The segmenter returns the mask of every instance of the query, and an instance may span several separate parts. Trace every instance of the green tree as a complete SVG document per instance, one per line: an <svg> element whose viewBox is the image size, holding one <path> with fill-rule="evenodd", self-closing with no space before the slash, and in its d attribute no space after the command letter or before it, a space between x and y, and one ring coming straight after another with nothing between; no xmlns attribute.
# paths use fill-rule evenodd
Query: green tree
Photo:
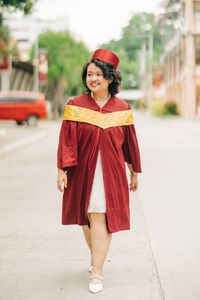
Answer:
<svg viewBox="0 0 200 300"><path fill-rule="evenodd" d="M24 14L29 14L31 11L33 4L33 0L0 0L0 53L7 53L11 51L9 43L10 41L10 32L8 27L4 25L3 24L3 13L6 11L12 12L16 10L20 10L24 12Z"/></svg>
<svg viewBox="0 0 200 300"><path fill-rule="evenodd" d="M54 114L56 116L57 112L62 110L63 104L67 101L64 98L64 94L71 95L79 94L83 88L81 84L81 72L83 64L85 64L90 57L90 53L86 47L82 42L77 42L67 31L59 32L48 31L43 33L39 36L39 48L43 48L47 49L48 57L48 86L51 91L50 96L52 98Z"/></svg>
<svg viewBox="0 0 200 300"><path fill-rule="evenodd" d="M16 10L20 10L24 12L25 14L29 14L31 11L33 4L33 0L0 0L0 25L2 25L3 21L3 12L7 10L8 11L12 12Z"/></svg>
<svg viewBox="0 0 200 300"><path fill-rule="evenodd" d="M10 36L10 32L8 27L3 25L1 26L0 27L0 53L5 54L9 52L9 48L8 44L9 46Z"/></svg>
<svg viewBox="0 0 200 300"><path fill-rule="evenodd" d="M148 34L147 30L149 26L153 35L154 44L153 55L153 63L155 66L158 62L163 48L161 37L157 26L156 19L155 15L148 13L138 13L133 15L128 24L123 30L121 39L116 41L112 40L108 43L101 46L114 51L120 56L120 64L119 68L121 72L123 79L122 84L122 88L130 88L139 86L140 78L139 69L140 71L140 61L139 56L141 49L142 43L147 43L148 39Z"/></svg>

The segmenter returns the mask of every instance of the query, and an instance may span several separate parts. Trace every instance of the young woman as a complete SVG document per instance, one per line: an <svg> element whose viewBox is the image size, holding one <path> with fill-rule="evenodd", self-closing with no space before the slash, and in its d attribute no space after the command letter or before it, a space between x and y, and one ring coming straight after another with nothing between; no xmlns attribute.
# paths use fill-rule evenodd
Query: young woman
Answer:
<svg viewBox="0 0 200 300"><path fill-rule="evenodd" d="M138 174L141 170L139 149L133 119L131 107L124 101L115 96L119 91L121 78L117 69L119 58L111 51L104 49L97 49L91 60L83 67L82 80L88 92L69 101L65 108L64 116L60 132L58 151L58 168L57 187L63 193L62 224L77 224L82 226L84 236L91 253L91 275L89 285L89 291L93 293L100 292L103 288L103 267L110 245L112 233L122 230L130 229L129 191L135 191L138 187ZM130 171L130 182L129 187L127 181L125 161Z"/></svg>

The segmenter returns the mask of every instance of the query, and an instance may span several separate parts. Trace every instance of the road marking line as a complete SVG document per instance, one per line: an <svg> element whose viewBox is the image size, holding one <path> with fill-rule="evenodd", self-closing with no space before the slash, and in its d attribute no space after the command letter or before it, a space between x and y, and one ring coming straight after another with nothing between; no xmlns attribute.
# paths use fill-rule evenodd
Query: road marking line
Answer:
<svg viewBox="0 0 200 300"><path fill-rule="evenodd" d="M12 152L14 150L21 148L30 144L36 141L41 139L48 134L46 133L48 132L44 131L39 133L33 136L27 137L20 140L15 141L4 146L0 148L0 154L1 156Z"/></svg>

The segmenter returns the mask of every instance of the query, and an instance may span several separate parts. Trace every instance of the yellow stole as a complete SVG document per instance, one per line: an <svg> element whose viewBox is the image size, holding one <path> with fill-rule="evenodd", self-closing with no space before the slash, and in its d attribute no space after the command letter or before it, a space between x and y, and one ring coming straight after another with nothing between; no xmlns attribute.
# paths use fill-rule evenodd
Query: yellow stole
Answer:
<svg viewBox="0 0 200 300"><path fill-rule="evenodd" d="M127 110L119 111L108 113L103 113L89 109L77 106L71 105L66 105L65 107L63 119L72 121L88 123L99 127L105 129L111 127L129 125L133 124L133 117L132 110Z"/></svg>

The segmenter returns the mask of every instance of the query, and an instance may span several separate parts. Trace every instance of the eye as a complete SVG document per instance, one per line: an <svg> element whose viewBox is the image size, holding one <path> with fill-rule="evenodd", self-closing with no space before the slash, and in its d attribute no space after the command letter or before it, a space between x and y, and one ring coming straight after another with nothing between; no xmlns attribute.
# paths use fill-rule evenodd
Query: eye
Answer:
<svg viewBox="0 0 200 300"><path fill-rule="evenodd" d="M99 77L104 75L101 73L97 73L98 78Z"/></svg>

